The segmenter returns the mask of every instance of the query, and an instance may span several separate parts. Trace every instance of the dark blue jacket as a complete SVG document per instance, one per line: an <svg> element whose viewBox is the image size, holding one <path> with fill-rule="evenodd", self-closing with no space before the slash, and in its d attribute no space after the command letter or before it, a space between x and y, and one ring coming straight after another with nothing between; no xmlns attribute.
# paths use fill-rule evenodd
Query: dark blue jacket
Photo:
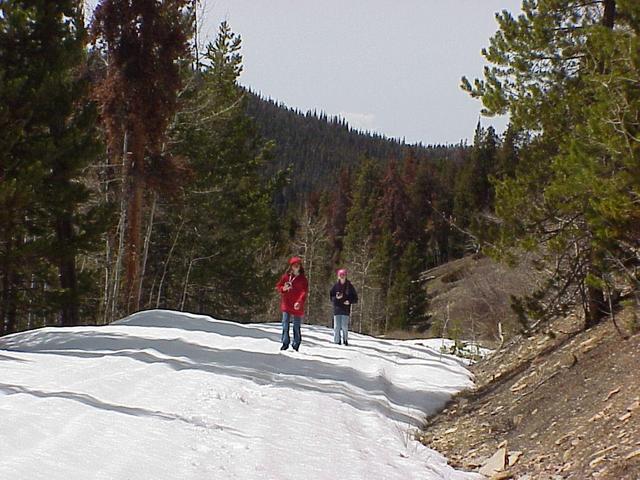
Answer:
<svg viewBox="0 0 640 480"><path fill-rule="evenodd" d="M349 280L346 280L344 284L342 284L338 281L332 288L330 292L330 297L333 304L334 315L350 315L351 305L358 302L357 292ZM342 293L342 297L338 300L337 296L338 292ZM349 304L343 303L348 299Z"/></svg>

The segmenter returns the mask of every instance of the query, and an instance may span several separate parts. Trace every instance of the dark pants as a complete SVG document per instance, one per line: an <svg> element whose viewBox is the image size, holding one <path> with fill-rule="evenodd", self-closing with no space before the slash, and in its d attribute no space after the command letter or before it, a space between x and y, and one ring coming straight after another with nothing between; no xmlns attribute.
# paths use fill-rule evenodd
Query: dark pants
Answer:
<svg viewBox="0 0 640 480"><path fill-rule="evenodd" d="M301 325L302 317L291 314L287 312L282 312L282 342L283 346L288 347L290 343L289 326L292 318L293 320L293 348L296 349L300 346L301 340Z"/></svg>

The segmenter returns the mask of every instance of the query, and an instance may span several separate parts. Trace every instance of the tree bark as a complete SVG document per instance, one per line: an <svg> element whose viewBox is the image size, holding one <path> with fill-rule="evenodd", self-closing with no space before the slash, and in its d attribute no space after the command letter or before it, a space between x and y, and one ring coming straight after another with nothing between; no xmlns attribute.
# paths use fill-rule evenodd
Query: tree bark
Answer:
<svg viewBox="0 0 640 480"><path fill-rule="evenodd" d="M5 231L5 253L2 265L2 293L0 307L0 335L15 333L17 330L15 277L16 273L14 269L14 261L16 241L14 237L14 230L13 213L9 207L6 213L9 218Z"/></svg>
<svg viewBox="0 0 640 480"><path fill-rule="evenodd" d="M602 25L610 29L613 29L615 25L616 13L616 0L604 0L604 11L602 21Z"/></svg>
<svg viewBox="0 0 640 480"><path fill-rule="evenodd" d="M58 269L59 267L60 285L64 293L64 297L63 304L61 308L61 326L74 326L79 324L78 286L75 259L75 255L67 253L63 251L60 255ZM72 216L68 211L57 216L56 221L56 233L60 249L64 249L73 242L74 235L73 228Z"/></svg>
<svg viewBox="0 0 640 480"><path fill-rule="evenodd" d="M607 304L605 301L604 292L602 288L591 283L586 285L586 301L585 324L585 329L588 329L598 324L608 312ZM602 278L602 272L598 266L600 265L597 253L592 251L590 255L590 263L588 269L589 276L598 279Z"/></svg>
<svg viewBox="0 0 640 480"><path fill-rule="evenodd" d="M138 126L134 126L131 137L130 182L130 186L128 194L126 255L126 279L125 288L127 313L131 313L139 309L137 290L140 274L141 227L144 187L144 162L145 144L142 129Z"/></svg>
<svg viewBox="0 0 640 480"><path fill-rule="evenodd" d="M585 317L585 329L588 329L598 324L607 313L606 304L603 291L601 288L590 286L588 286L586 291L587 297L587 309Z"/></svg>
<svg viewBox="0 0 640 480"><path fill-rule="evenodd" d="M142 293L142 287L146 270L150 241L152 235L153 225L157 201L157 193L154 193L153 198L147 232L145 236L142 263L142 268L138 284L137 303L137 308L140 308Z"/></svg>
<svg viewBox="0 0 640 480"><path fill-rule="evenodd" d="M4 257L3 256L1 279L2 277L2 286L0 306L0 336L6 334L8 314L7 314L10 301L11 269L10 261L11 255L11 229L7 228L5 231L5 239L6 251Z"/></svg>

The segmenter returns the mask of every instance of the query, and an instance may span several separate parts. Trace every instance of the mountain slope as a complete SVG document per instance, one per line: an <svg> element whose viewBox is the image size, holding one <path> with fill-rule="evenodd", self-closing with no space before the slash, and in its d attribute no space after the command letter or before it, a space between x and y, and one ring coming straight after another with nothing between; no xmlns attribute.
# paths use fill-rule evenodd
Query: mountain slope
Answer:
<svg viewBox="0 0 640 480"><path fill-rule="evenodd" d="M412 440L411 429L421 424L424 413L436 412L455 392L471 384L470 377L461 360L439 354L440 341L384 341L354 334L349 349L331 344L331 332L323 327L304 326L301 352L279 352L279 326L275 324L242 325L189 314L156 310L137 314L106 327L47 328L14 335L0 339L0 465L0 478L57 479L200 479L225 478L394 479L461 479L478 477L450 469L442 456Z"/></svg>
<svg viewBox="0 0 640 480"><path fill-rule="evenodd" d="M423 436L424 443L444 453L459 467L471 470L477 469L498 452L501 460L506 449L511 466L499 465L501 478L524 480L586 479L591 478L610 480L640 480L640 354L639 311L631 305L616 313L619 332L610 319L587 331L583 329L584 319L572 314L565 318L555 319L546 332L515 337L485 360L479 362L472 367L476 377L476 389L461 394L442 412L430 420Z"/></svg>
<svg viewBox="0 0 640 480"><path fill-rule="evenodd" d="M425 160L436 161L444 159L459 162L463 160L468 147L462 144L454 145L410 145L402 141L377 134L355 130L343 119L316 112L301 112L270 99L265 99L250 91L246 91L246 112L254 121L259 132L265 139L275 141L274 160L274 167L279 169L292 166L291 183L282 200L286 203L298 197L334 184L338 172L343 168L357 167L366 156L383 162L392 159L399 160L411 154L420 162Z"/></svg>

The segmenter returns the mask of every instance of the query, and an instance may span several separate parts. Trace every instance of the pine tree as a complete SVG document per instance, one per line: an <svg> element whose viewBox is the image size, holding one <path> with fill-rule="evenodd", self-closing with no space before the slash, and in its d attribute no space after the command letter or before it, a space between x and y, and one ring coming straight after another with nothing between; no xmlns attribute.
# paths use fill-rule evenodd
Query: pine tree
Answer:
<svg viewBox="0 0 640 480"><path fill-rule="evenodd" d="M389 305L389 329L406 329L424 318L426 306L426 291L420 280L420 275L424 269L424 257L420 253L415 242L411 242L404 251L399 263L399 269L395 277L387 298Z"/></svg>
<svg viewBox="0 0 640 480"><path fill-rule="evenodd" d="M82 182L83 169L98 156L100 149L95 122L96 110L88 98L88 80L84 75L86 35L81 3L74 1L47 2L29 1L10 1L0 5L0 63L3 67L0 104L7 108L3 117L3 129L0 196L4 212L1 223L3 232L2 315L6 332L15 331L20 313L33 327L35 320L31 310L38 310L41 323L51 321L47 312L58 310L60 325L77 325L80 321L80 307L84 288L76 270L76 257L96 248L95 240L105 227L107 219L103 208L95 202L89 207L90 192Z"/></svg>
<svg viewBox="0 0 640 480"><path fill-rule="evenodd" d="M381 194L379 166L369 158L363 158L355 177L353 189L352 203L347 214L347 221L345 233L345 249L344 256L350 272L350 276L357 286L359 293L359 302L354 314L354 325L357 324L359 333L363 331L363 326L372 334L376 321L373 316L378 310L374 308L374 301L379 297L377 287L378 282L374 274L373 261L374 244L373 229L373 221L378 198Z"/></svg>
<svg viewBox="0 0 640 480"><path fill-rule="evenodd" d="M223 23L214 44L208 45L201 68L189 83L191 87L185 94L188 98L171 134L173 156L188 160L189 180L184 183L176 194L161 199L158 232L152 241L150 256L150 272L146 287L153 299L151 306L164 306L218 314L238 319L249 318L272 291L271 256L281 227L276 223L273 201L274 192L282 186L282 175L264 179L261 174L270 160L271 144L262 140L244 110L245 93L237 83L242 67L241 38L232 32L228 24Z"/></svg>
<svg viewBox="0 0 640 480"><path fill-rule="evenodd" d="M341 262L344 245L344 239L347 220L347 216L351 203L351 194L350 190L351 186L350 173L346 168L341 171L338 181L337 187L333 192L328 214L329 220L329 235L333 250L332 259L332 264L335 266Z"/></svg>
<svg viewBox="0 0 640 480"><path fill-rule="evenodd" d="M397 250L390 231L384 231L376 241L372 263L372 269L375 277L380 298L384 309L376 315L375 322L378 331L385 332L389 330L391 323L391 303L389 297L389 293L392 287L397 271L397 262L396 260Z"/></svg>
<svg viewBox="0 0 640 480"><path fill-rule="evenodd" d="M456 178L454 202L454 215L456 226L463 230L468 230L471 234L468 239L472 240L467 248L474 251L485 237L487 230L487 222L482 217L493 208L493 202L494 192L490 181L497 171L497 157L499 145L499 140L493 127L483 128L479 121L474 136L474 144L467 159Z"/></svg>
<svg viewBox="0 0 640 480"><path fill-rule="evenodd" d="M611 275L616 273L637 284L629 266L639 263L637 252L637 215L632 192L638 188L637 176L628 172L638 171L638 153L630 139L636 135L636 127L629 120L637 115L635 91L628 86L639 78L637 62L634 52L637 47L640 6L635 2L607 0L584 3L541 0L523 2L524 15L515 19L506 12L498 16L500 27L485 55L495 66L488 70L484 81L477 80L474 86L463 80L466 89L482 99L488 113L510 112L513 127L531 138L521 150L515 177L496 182L496 211L501 220L498 250L506 255L514 248L536 249L552 257L548 260L557 267L544 292L526 301L532 313L541 319L564 310L576 300L582 304L587 327L595 324L608 311L603 292L611 288Z"/></svg>
<svg viewBox="0 0 640 480"><path fill-rule="evenodd" d="M127 224L125 306L127 312L138 310L140 297L142 239L141 234L145 192L150 175L170 181L172 176L171 159L166 153L165 143L167 130L177 108L177 96L182 84L180 68L189 58L189 39L193 30L189 8L193 2L186 0L138 1L129 0L101 0L95 11L92 29L96 45L102 48L108 64L105 77L95 91L100 101L111 153L117 165L116 157L124 156L123 193L127 200L126 220Z"/></svg>
<svg viewBox="0 0 640 480"><path fill-rule="evenodd" d="M382 195L379 199L374 220L375 230L378 236L389 232L397 251L402 251L410 239L412 226L410 210L411 204L407 191L406 178L403 178L396 161L392 160L388 164L384 175L382 179Z"/></svg>

